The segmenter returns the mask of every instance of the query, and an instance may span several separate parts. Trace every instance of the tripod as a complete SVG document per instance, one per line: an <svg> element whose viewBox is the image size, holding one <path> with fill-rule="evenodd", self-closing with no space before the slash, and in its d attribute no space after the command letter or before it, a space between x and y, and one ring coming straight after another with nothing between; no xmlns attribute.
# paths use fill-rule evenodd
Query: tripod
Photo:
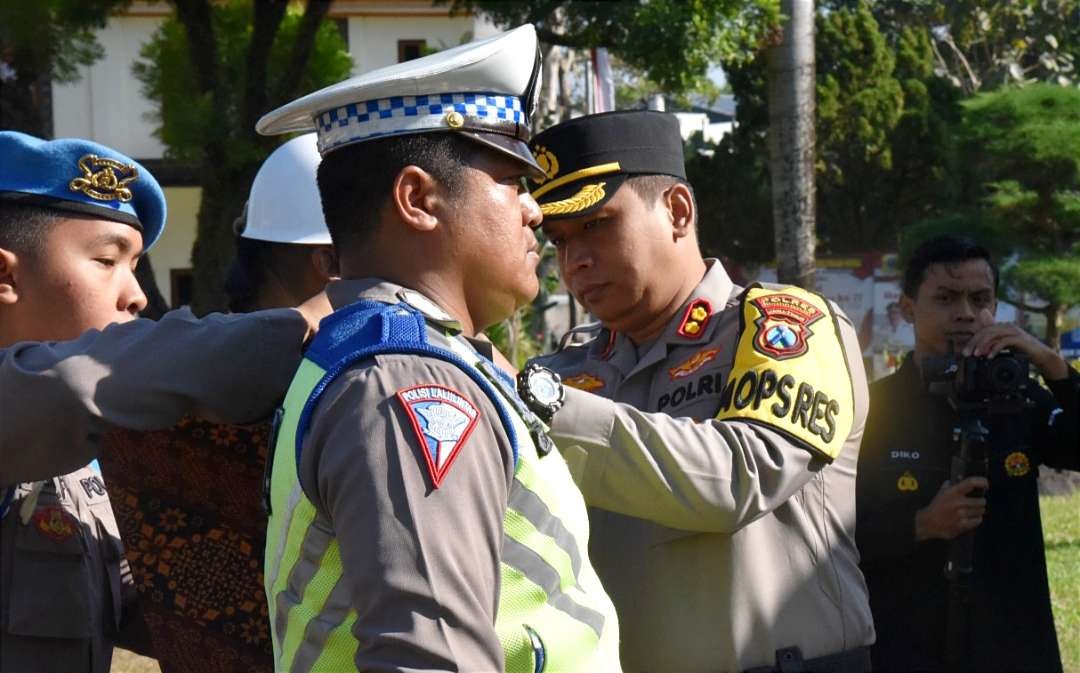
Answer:
<svg viewBox="0 0 1080 673"><path fill-rule="evenodd" d="M967 652L971 580L975 565L974 551L975 531L971 530L953 539L948 545L944 570L949 587L948 619L947 623L946 660L949 671L964 670L963 662ZM972 410L960 410L960 422L954 430L953 441L957 448L951 463L950 480L953 484L972 476L988 476L987 445L989 432L981 421L977 412ZM970 494L975 497L982 496L982 488Z"/></svg>

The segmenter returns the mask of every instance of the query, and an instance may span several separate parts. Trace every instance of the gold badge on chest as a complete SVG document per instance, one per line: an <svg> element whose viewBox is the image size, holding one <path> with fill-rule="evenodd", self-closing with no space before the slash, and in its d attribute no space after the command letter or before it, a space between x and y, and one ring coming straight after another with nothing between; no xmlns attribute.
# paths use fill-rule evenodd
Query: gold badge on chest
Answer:
<svg viewBox="0 0 1080 673"><path fill-rule="evenodd" d="M587 392L591 392L603 388L605 384L604 380L587 373L583 372L575 375L563 378L562 383L567 386Z"/></svg>
<svg viewBox="0 0 1080 673"><path fill-rule="evenodd" d="M902 492L916 492L919 488L919 482L911 471L905 471L900 477L897 482L897 489Z"/></svg>

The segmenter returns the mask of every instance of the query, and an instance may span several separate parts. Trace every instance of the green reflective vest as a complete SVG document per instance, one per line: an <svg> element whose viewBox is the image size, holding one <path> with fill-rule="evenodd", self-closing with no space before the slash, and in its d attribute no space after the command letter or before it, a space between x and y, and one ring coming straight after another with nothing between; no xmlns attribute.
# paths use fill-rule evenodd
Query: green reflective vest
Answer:
<svg viewBox="0 0 1080 673"><path fill-rule="evenodd" d="M512 673L619 671L618 628L614 609L587 557L588 523L584 500L557 450L540 458L524 420L493 386L488 397L506 412L516 431L518 455L504 519L500 598L495 628L504 650L505 670ZM328 370L305 357L286 396L273 454L269 491L270 515L266 545L265 576L277 672L353 670L358 643L351 631L357 617L355 611L329 599L343 578L343 567L334 534L311 535L317 509L302 490L298 478L297 430L303 408ZM479 371L480 355L463 341L427 329L430 344L457 357L457 365ZM303 637L313 619L324 629L332 625L319 651L303 651L314 646ZM320 549L302 548L305 537L321 540Z"/></svg>

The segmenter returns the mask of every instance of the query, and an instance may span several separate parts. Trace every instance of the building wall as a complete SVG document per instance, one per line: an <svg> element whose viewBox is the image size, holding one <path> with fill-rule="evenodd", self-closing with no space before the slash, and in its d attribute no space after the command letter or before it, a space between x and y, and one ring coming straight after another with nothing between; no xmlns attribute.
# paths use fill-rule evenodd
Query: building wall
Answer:
<svg viewBox="0 0 1080 673"><path fill-rule="evenodd" d="M150 253L156 282L165 299L171 303L171 271L175 269L187 269L191 267L191 253L197 229L197 216L201 198L201 189L197 187L164 187L168 208L168 219L166 229Z"/></svg>
<svg viewBox="0 0 1080 673"><path fill-rule="evenodd" d="M83 137L123 150L126 154L139 158L161 158L164 148L153 135L156 123L147 118L153 109L140 90L141 85L131 71L132 64L139 58L139 51L157 28L163 18L150 16L125 16L112 19L98 34L98 40L105 52L105 56L90 66L82 68L83 77L74 83L52 85L55 137Z"/></svg>
<svg viewBox="0 0 1080 673"><path fill-rule="evenodd" d="M471 16L456 17L442 16L363 15L348 17L348 36L349 48L354 60L354 76L398 62L398 40L425 40L428 49L441 50L499 32L489 24L477 21Z"/></svg>

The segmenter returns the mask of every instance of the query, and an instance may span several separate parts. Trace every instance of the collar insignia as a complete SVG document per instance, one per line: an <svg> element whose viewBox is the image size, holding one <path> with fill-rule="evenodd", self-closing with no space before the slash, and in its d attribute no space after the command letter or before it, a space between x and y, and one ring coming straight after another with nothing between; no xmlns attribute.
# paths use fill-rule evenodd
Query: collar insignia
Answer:
<svg viewBox="0 0 1080 673"><path fill-rule="evenodd" d="M897 482L897 489L902 492L916 492L919 488L919 484L913 473L909 471L905 471L900 477Z"/></svg>
<svg viewBox="0 0 1080 673"><path fill-rule="evenodd" d="M756 297L751 301L761 314L755 321L757 331L753 343L754 348L760 353L777 360L784 360L799 357L808 351L807 341L813 334L810 326L825 315L821 310L809 302L784 292Z"/></svg>
<svg viewBox="0 0 1080 673"><path fill-rule="evenodd" d="M591 392L602 388L606 385L604 381L592 375L583 372L576 375L562 379L562 384L587 392Z"/></svg>
<svg viewBox="0 0 1080 673"><path fill-rule="evenodd" d="M450 388L436 384L426 384L399 390L396 395L404 408L418 439L433 486L438 488L448 472L453 462L471 434L480 416L477 407L462 394Z"/></svg>
<svg viewBox="0 0 1080 673"><path fill-rule="evenodd" d="M684 337L692 339L697 339L701 337L711 317L712 312L711 305L706 299L695 299L688 305L681 322L677 330L677 334Z"/></svg>
<svg viewBox="0 0 1080 673"><path fill-rule="evenodd" d="M398 298L421 312L428 318L440 324L458 326L459 322L434 302L419 292L407 288L403 288L397 294Z"/></svg>
<svg viewBox="0 0 1080 673"><path fill-rule="evenodd" d="M77 163L83 174L72 179L68 186L71 191L81 192L93 199L101 201L109 201L118 200L124 204L132 200L132 190L126 186L138 179L138 172L134 165L87 153Z"/></svg>
<svg viewBox="0 0 1080 673"><path fill-rule="evenodd" d="M719 347L709 349L697 352L684 362L668 370L671 380L675 380L687 377L707 364L716 358L720 351Z"/></svg>
<svg viewBox="0 0 1080 673"><path fill-rule="evenodd" d="M1016 451L1008 455L1005 459L1004 464L1006 472L1010 477L1020 477L1026 475L1030 470L1030 461L1024 452Z"/></svg>

